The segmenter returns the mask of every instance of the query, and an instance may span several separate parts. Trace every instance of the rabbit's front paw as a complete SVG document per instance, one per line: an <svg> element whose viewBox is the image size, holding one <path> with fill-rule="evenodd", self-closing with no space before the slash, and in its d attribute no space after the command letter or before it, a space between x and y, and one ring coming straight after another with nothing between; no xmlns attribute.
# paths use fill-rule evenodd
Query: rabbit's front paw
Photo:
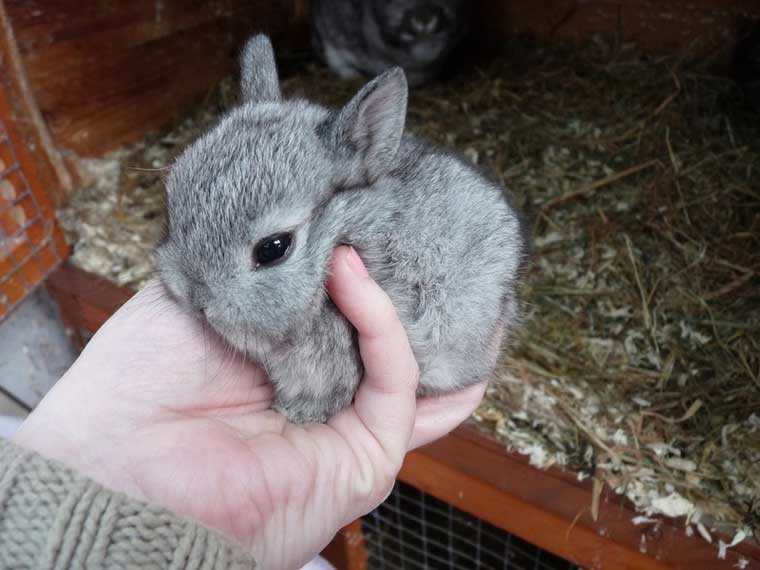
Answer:
<svg viewBox="0 0 760 570"><path fill-rule="evenodd" d="M316 397L312 394L301 394L295 398L285 399L279 396L273 406L273 409L285 415L290 422L298 424L315 423L325 423L333 415L351 404L352 394L346 394L339 398L334 394Z"/></svg>

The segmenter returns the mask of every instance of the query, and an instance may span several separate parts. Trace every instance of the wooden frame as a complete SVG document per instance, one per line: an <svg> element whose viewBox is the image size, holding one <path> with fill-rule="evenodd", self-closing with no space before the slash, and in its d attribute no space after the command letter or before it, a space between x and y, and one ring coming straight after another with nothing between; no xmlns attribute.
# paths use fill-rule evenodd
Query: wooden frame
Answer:
<svg viewBox="0 0 760 570"><path fill-rule="evenodd" d="M744 543L729 550L725 560L718 560L716 546L708 544L699 536L688 536L681 521L663 520L638 526L631 522L636 513L618 496L608 490L601 493L597 520L593 519L591 512L593 485L591 480L580 482L572 475L556 469L541 471L530 466L524 457L506 451L501 444L465 427L434 443L409 454L399 475L400 480L555 554L591 570L725 570L737 568L741 557L749 561L744 570L760 570L760 546ZM75 343L81 348L86 336L94 333L133 293L65 263L48 281L48 290L57 301ZM341 531L324 553L340 570L359 570L367 567L360 525L356 521Z"/></svg>

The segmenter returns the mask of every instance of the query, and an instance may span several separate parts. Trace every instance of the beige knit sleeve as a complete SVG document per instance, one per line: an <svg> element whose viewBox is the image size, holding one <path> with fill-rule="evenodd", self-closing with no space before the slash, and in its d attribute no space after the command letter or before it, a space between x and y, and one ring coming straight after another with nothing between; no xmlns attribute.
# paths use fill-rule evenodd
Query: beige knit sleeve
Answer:
<svg viewBox="0 0 760 570"><path fill-rule="evenodd" d="M103 569L126 570L246 570L254 567L253 560L240 549L205 527L156 506L132 499L122 494L113 492L61 465L0 439L0 568L18 570L99 570Z"/></svg>

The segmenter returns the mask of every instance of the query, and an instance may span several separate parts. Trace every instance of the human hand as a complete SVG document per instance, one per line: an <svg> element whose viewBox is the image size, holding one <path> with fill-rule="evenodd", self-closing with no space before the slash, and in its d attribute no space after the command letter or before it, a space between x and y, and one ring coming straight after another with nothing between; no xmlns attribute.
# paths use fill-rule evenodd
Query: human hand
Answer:
<svg viewBox="0 0 760 570"><path fill-rule="evenodd" d="M186 314L155 284L135 296L102 327L73 366L37 407L14 437L16 443L64 463L113 490L153 502L219 530L251 550L262 568L297 569L325 546L339 528L376 507L389 493L407 450L441 437L470 415L482 397L483 384L445 397L414 401L418 370L404 331L388 298L366 274L353 249L337 248L328 289L332 299L357 329L365 373L353 405L321 425L296 426L271 409L272 387L262 370L233 352L199 322Z"/></svg>

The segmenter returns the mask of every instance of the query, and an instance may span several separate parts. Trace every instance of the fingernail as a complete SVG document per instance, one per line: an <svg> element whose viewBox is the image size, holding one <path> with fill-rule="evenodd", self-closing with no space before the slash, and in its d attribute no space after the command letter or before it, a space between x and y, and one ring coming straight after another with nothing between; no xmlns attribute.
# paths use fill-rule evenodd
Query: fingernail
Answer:
<svg viewBox="0 0 760 570"><path fill-rule="evenodd" d="M348 251L345 258L348 265L353 272L363 277L368 276L368 273L361 259L353 247L349 247Z"/></svg>

